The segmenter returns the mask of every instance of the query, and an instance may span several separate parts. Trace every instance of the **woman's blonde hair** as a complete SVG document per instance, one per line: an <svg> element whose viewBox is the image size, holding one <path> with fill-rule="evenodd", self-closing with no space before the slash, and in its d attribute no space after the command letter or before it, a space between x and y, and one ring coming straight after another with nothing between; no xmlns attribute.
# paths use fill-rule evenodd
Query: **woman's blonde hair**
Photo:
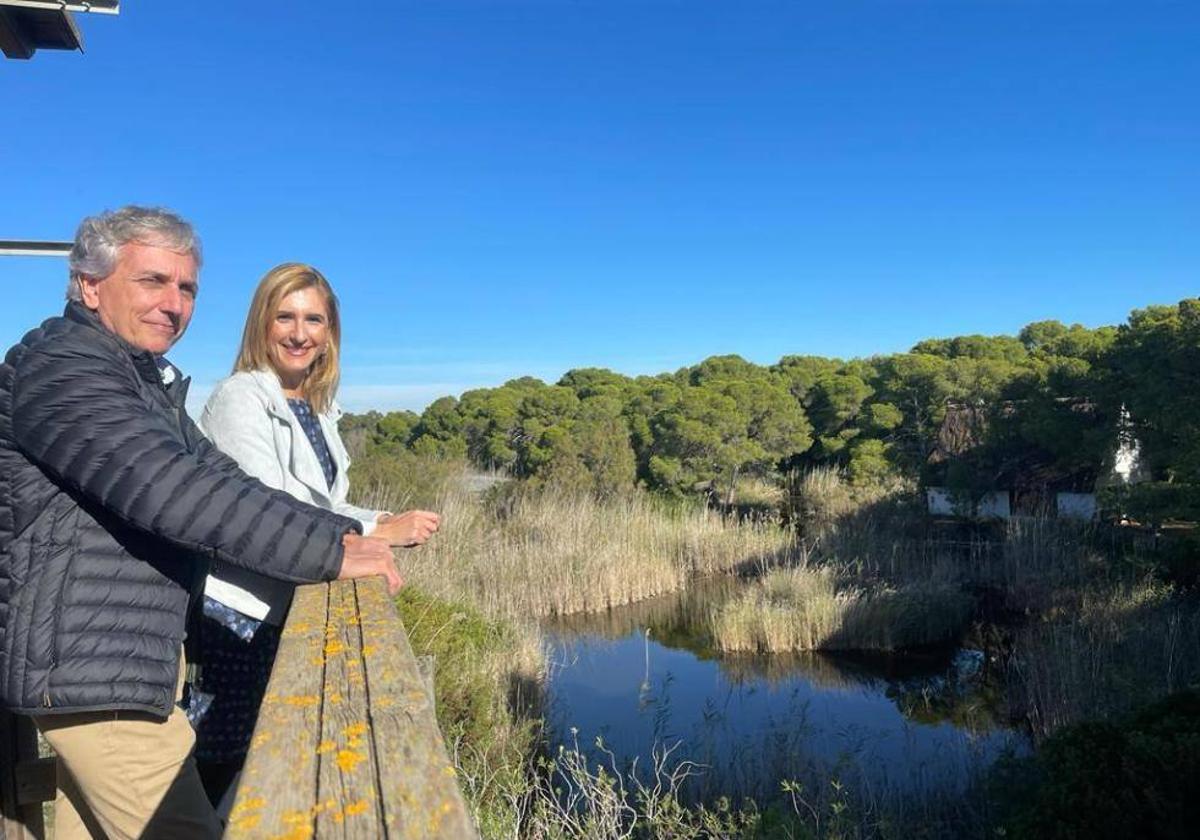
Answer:
<svg viewBox="0 0 1200 840"><path fill-rule="evenodd" d="M340 321L337 298L325 277L313 266L297 263L284 263L273 268L266 273L256 288L245 323L239 352L234 365L234 372L253 371L275 371L268 346L269 330L284 297L303 289L316 287L324 296L328 317L328 342L324 352L312 364L301 387L303 394L316 413L323 413L331 406L337 389L339 377Z"/></svg>

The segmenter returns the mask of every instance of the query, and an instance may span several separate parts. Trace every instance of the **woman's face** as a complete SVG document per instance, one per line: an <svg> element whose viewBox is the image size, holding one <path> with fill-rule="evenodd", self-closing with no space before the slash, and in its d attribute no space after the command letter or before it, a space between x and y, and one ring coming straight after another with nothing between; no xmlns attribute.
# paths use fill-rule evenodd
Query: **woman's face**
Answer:
<svg viewBox="0 0 1200 840"><path fill-rule="evenodd" d="M268 345L274 368L285 388L294 389L301 385L310 367L326 350L329 340L329 317L325 297L317 288L309 287L293 292L282 299L273 316L268 333Z"/></svg>

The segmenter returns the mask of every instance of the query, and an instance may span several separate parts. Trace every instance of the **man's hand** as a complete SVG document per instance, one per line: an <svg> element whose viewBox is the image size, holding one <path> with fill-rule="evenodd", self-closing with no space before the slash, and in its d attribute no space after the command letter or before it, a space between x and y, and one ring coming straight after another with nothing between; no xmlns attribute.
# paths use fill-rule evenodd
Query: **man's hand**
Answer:
<svg viewBox="0 0 1200 840"><path fill-rule="evenodd" d="M403 584L403 580L398 570L389 544L386 540L349 533L343 537L344 552L342 565L338 575L339 580L354 579L378 575L385 576L390 594L395 595Z"/></svg>
<svg viewBox="0 0 1200 840"><path fill-rule="evenodd" d="M386 541L391 545L402 547L412 547L424 544L440 527L440 517L436 513L420 510L414 510L397 515L386 515L380 518L371 536Z"/></svg>

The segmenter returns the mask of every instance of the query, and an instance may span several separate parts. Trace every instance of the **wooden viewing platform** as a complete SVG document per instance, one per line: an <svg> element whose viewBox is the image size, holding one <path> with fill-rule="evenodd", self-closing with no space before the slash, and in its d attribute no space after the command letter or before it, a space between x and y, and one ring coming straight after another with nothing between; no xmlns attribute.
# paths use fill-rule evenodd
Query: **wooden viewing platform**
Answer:
<svg viewBox="0 0 1200 840"><path fill-rule="evenodd" d="M432 702L401 622L380 578L299 587L290 611L226 832L226 838L476 838L434 715ZM0 802L3 806L0 840L24 840L42 837L40 802L53 798L52 759L38 759L29 719L8 717L0 726Z"/></svg>

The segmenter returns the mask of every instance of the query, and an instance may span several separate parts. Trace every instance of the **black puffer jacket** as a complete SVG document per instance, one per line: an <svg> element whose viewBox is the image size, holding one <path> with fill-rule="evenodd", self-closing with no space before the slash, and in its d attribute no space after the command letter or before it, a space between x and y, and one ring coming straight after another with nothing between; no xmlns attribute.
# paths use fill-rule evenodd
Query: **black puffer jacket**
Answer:
<svg viewBox="0 0 1200 840"><path fill-rule="evenodd" d="M87 308L71 302L62 318L50 319L10 350L0 369L0 703L16 712L39 714L116 709L142 710L166 717L172 705L187 611L213 558L299 583L333 579L341 566L343 534L361 528L356 521L303 504L248 477L200 434L183 409L186 380L164 387L155 358L107 331Z"/></svg>

